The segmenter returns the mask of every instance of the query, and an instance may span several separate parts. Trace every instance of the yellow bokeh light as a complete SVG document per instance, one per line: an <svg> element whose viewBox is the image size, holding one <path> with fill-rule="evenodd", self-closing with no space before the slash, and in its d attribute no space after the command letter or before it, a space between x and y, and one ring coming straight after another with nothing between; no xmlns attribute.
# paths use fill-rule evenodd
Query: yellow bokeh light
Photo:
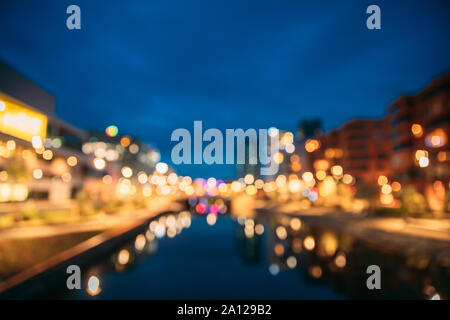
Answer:
<svg viewBox="0 0 450 320"><path fill-rule="evenodd" d="M392 191L392 187L388 184L384 184L381 189L381 192L384 194L390 194Z"/></svg>
<svg viewBox="0 0 450 320"><path fill-rule="evenodd" d="M43 173L42 169L34 169L33 172L33 178L36 179L41 179L43 177Z"/></svg>
<svg viewBox="0 0 450 320"><path fill-rule="evenodd" d="M325 171L327 170L329 166L329 162L328 161L324 159L319 159L321 160L316 160L314 163L314 167L316 171L322 170Z"/></svg>
<svg viewBox="0 0 450 320"><path fill-rule="evenodd" d="M264 192L269 193L273 191L275 189L274 184L275 183L269 182L268 182L264 184L263 188Z"/></svg>
<svg viewBox="0 0 450 320"><path fill-rule="evenodd" d="M302 179L306 182L312 181L314 177L312 173L308 171L306 172L304 172L302 176Z"/></svg>
<svg viewBox="0 0 450 320"><path fill-rule="evenodd" d="M246 188L246 193L249 195L255 195L257 192L257 188L253 185L248 185Z"/></svg>
<svg viewBox="0 0 450 320"><path fill-rule="evenodd" d="M277 237L281 240L285 240L287 237L287 232L285 227L283 226L278 226L275 231L276 231L276 233Z"/></svg>
<svg viewBox="0 0 450 320"><path fill-rule="evenodd" d="M330 176L327 176L319 186L318 191L319 189L319 194L323 197L327 197L335 194L337 189L335 180Z"/></svg>
<svg viewBox="0 0 450 320"><path fill-rule="evenodd" d="M207 220L207 224L211 226L215 225L217 220L217 215L215 214L209 213L206 218Z"/></svg>
<svg viewBox="0 0 450 320"><path fill-rule="evenodd" d="M95 158L93 162L95 167L97 170L101 170L105 168L106 164L105 160L100 158Z"/></svg>
<svg viewBox="0 0 450 320"><path fill-rule="evenodd" d="M275 163L280 164L284 161L284 157L282 153L280 152L278 152L273 155L273 159Z"/></svg>
<svg viewBox="0 0 450 320"><path fill-rule="evenodd" d="M316 173L316 176L318 180L324 180L326 177L326 172L322 170L318 170Z"/></svg>
<svg viewBox="0 0 450 320"><path fill-rule="evenodd" d="M302 183L297 179L293 179L295 180L290 180L288 184L289 191L295 193L300 191L302 187Z"/></svg>
<svg viewBox="0 0 450 320"><path fill-rule="evenodd" d="M330 232L324 232L321 237L320 241L318 243L318 254L323 257L330 257L334 255L335 254L338 247L338 242L337 238L335 234Z"/></svg>
<svg viewBox="0 0 450 320"><path fill-rule="evenodd" d="M346 184L352 184L354 182L354 178L349 174L344 174L344 177L343 175L342 181Z"/></svg>
<svg viewBox="0 0 450 320"><path fill-rule="evenodd" d="M390 193L388 194L381 194L380 197L380 202L384 205L389 205L393 203L394 199L393 195Z"/></svg>
<svg viewBox="0 0 450 320"><path fill-rule="evenodd" d="M113 181L112 177L110 175L106 175L104 176L103 176L102 180L104 184L108 185L112 183Z"/></svg>
<svg viewBox="0 0 450 320"><path fill-rule="evenodd" d="M78 161L76 157L75 156L71 156L67 158L67 164L72 167L76 166Z"/></svg>
<svg viewBox="0 0 450 320"><path fill-rule="evenodd" d="M421 137L423 134L423 130L421 125L419 124L412 124L411 129L411 131L415 137Z"/></svg>
<svg viewBox="0 0 450 320"><path fill-rule="evenodd" d="M415 156L416 160L420 160L420 158L424 157L428 157L428 151L424 150L418 150L415 152Z"/></svg>
<svg viewBox="0 0 450 320"><path fill-rule="evenodd" d="M7 149L11 151L14 151L16 147L16 144L14 140L9 140L8 142L7 140L6 147Z"/></svg>
<svg viewBox="0 0 450 320"><path fill-rule="evenodd" d="M167 172L169 168L167 164L163 162L158 162L155 166L156 171L161 174L163 174L167 173Z"/></svg>
<svg viewBox="0 0 450 320"><path fill-rule="evenodd" d="M50 150L45 150L42 155L45 160L51 160L53 157L53 152Z"/></svg>
<svg viewBox="0 0 450 320"><path fill-rule="evenodd" d="M285 151L288 153L293 153L295 150L295 145L291 143L289 145L288 143L285 147Z"/></svg>
<svg viewBox="0 0 450 320"><path fill-rule="evenodd" d="M144 172L139 172L138 175L138 181L140 184L144 184L147 183L148 179L148 175Z"/></svg>
<svg viewBox="0 0 450 320"><path fill-rule="evenodd" d="M340 268L344 268L346 265L346 257L344 253L339 253L336 255L335 262L336 266Z"/></svg>
<svg viewBox="0 0 450 320"><path fill-rule="evenodd" d="M281 188L285 186L287 181L287 179L285 175L280 175L276 178L275 182L277 186Z"/></svg>
<svg viewBox="0 0 450 320"><path fill-rule="evenodd" d="M385 205L389 205L393 203L394 201L394 195L393 197L392 193L388 193L390 194L381 194L380 197L380 202Z"/></svg>
<svg viewBox="0 0 450 320"><path fill-rule="evenodd" d="M264 226L261 224L257 224L254 228L256 234L258 235L262 235L264 232Z"/></svg>
<svg viewBox="0 0 450 320"><path fill-rule="evenodd" d="M291 132L287 132L283 134L281 139L281 143L285 145L290 144L292 144L294 139L293 133Z"/></svg>
<svg viewBox="0 0 450 320"><path fill-rule="evenodd" d="M298 218L292 218L290 221L290 226L292 230L296 231L300 230L300 229L302 225L302 223L300 219Z"/></svg>
<svg viewBox="0 0 450 320"><path fill-rule="evenodd" d="M308 236L304 239L303 244L303 245L305 249L310 251L314 249L315 247L315 241L313 237L312 236Z"/></svg>
<svg viewBox="0 0 450 320"><path fill-rule="evenodd" d="M144 186L142 190L142 193L144 197L150 197L152 194L152 188L149 186Z"/></svg>
<svg viewBox="0 0 450 320"><path fill-rule="evenodd" d="M336 166L331 167L331 173L335 176L342 176L343 172L343 170L342 166L338 165L334 165Z"/></svg>
<svg viewBox="0 0 450 320"><path fill-rule="evenodd" d="M123 166L125 167L122 167L121 171L122 175L126 178L130 178L133 174L133 170L129 167L127 166Z"/></svg>
<svg viewBox="0 0 450 320"><path fill-rule="evenodd" d="M255 184L255 185L258 189L262 189L264 185L264 181L261 179L257 179L254 184Z"/></svg>
<svg viewBox="0 0 450 320"><path fill-rule="evenodd" d="M143 250L146 244L146 237L142 234L140 234L136 237L135 242L135 248L136 250L141 251Z"/></svg>
<svg viewBox="0 0 450 320"><path fill-rule="evenodd" d="M178 175L175 173L174 172L170 173L167 177L167 182L171 185L175 185L177 183L178 179Z"/></svg>
<svg viewBox="0 0 450 320"><path fill-rule="evenodd" d="M388 182L388 178L386 176L382 175L380 175L377 180L378 185L382 186L383 185L387 184Z"/></svg>
<svg viewBox="0 0 450 320"><path fill-rule="evenodd" d="M128 250L124 249L123 249L119 252L118 256L118 260L119 264L124 265L128 263L130 258L130 254Z"/></svg>
<svg viewBox="0 0 450 320"><path fill-rule="evenodd" d="M314 139L308 139L305 143L305 149L306 151L311 153L320 148L320 142L318 140Z"/></svg>
<svg viewBox="0 0 450 320"><path fill-rule="evenodd" d="M251 174L247 174L246 176L245 174L244 181L247 184L251 184L253 183L255 179L253 175Z"/></svg>

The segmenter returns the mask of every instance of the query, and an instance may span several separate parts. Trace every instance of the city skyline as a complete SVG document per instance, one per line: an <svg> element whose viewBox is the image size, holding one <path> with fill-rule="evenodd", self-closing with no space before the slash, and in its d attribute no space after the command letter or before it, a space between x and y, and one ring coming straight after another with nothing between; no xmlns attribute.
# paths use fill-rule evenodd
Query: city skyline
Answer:
<svg viewBox="0 0 450 320"><path fill-rule="evenodd" d="M25 11L12 2L1 4L4 17L0 22L2 43L0 57L56 97L56 115L80 128L102 132L109 125L117 125L121 134L128 134L155 145L160 149L164 161L170 161L170 133L177 128L191 128L194 120L203 120L206 128L267 128L272 126L293 131L302 119L321 117L325 130L340 127L344 122L356 118L375 118L383 116L387 106L398 97L420 91L433 79L449 71L450 50L445 32L450 26L444 11L431 4L416 2L379 2L382 14L382 30L368 30L365 26L366 4L353 2L330 4L334 10L323 10L317 5L291 2L282 7L270 2L236 2L222 11L220 5L197 1L188 5L175 1L163 4L136 3L110 4L78 1L82 14L82 29L73 31L66 29L66 3L30 1L30 10ZM234 166L191 166L174 166L182 175L234 177ZM405 37L405 29L411 29Z"/></svg>

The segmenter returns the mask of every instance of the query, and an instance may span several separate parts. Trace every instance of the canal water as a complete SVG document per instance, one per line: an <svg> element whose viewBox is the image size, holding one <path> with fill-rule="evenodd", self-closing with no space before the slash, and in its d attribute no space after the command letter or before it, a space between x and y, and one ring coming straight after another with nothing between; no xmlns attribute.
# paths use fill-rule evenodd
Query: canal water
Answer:
<svg viewBox="0 0 450 320"><path fill-rule="evenodd" d="M350 299L428 299L449 296L449 270L437 264L428 257L406 257L371 246L354 238L325 229L308 225L299 219L285 216L260 216L249 218L236 218L222 214L197 215L185 211L162 216L151 222L147 230L139 234L131 241L122 245L109 255L100 257L84 270L83 290L69 290L61 287L57 292L57 298L78 299ZM381 268L381 290L368 290L366 283L368 276L366 268L373 263Z"/></svg>

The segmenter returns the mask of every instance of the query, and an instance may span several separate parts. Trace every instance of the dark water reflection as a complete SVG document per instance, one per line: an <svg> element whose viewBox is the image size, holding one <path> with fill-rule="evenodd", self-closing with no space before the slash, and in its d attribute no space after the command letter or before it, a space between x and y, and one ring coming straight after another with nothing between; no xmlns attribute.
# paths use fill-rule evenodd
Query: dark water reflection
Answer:
<svg viewBox="0 0 450 320"><path fill-rule="evenodd" d="M391 299L429 299L435 297L449 298L449 269L438 265L427 257L404 257L369 246L362 241L321 228L309 226L299 219L282 216L274 217L260 216L254 219L235 219L229 216L219 216L217 220L209 216L192 216L185 212L181 214L171 214L155 220L147 232L137 236L135 240L122 246L109 256L94 263L85 273L84 290L71 292L65 288L58 290L58 297L81 299L293 299L344 299L348 298ZM382 290L368 290L366 284L366 267L372 264L380 265Z"/></svg>

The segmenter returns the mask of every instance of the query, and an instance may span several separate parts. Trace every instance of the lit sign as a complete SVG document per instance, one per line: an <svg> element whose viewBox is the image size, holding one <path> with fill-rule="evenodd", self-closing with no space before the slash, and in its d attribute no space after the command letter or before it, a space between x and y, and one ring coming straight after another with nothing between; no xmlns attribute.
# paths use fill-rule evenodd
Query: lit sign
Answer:
<svg viewBox="0 0 450 320"><path fill-rule="evenodd" d="M31 109L6 99L0 93L0 132L31 142L34 136L39 136L42 140L46 137L47 121L47 116Z"/></svg>

